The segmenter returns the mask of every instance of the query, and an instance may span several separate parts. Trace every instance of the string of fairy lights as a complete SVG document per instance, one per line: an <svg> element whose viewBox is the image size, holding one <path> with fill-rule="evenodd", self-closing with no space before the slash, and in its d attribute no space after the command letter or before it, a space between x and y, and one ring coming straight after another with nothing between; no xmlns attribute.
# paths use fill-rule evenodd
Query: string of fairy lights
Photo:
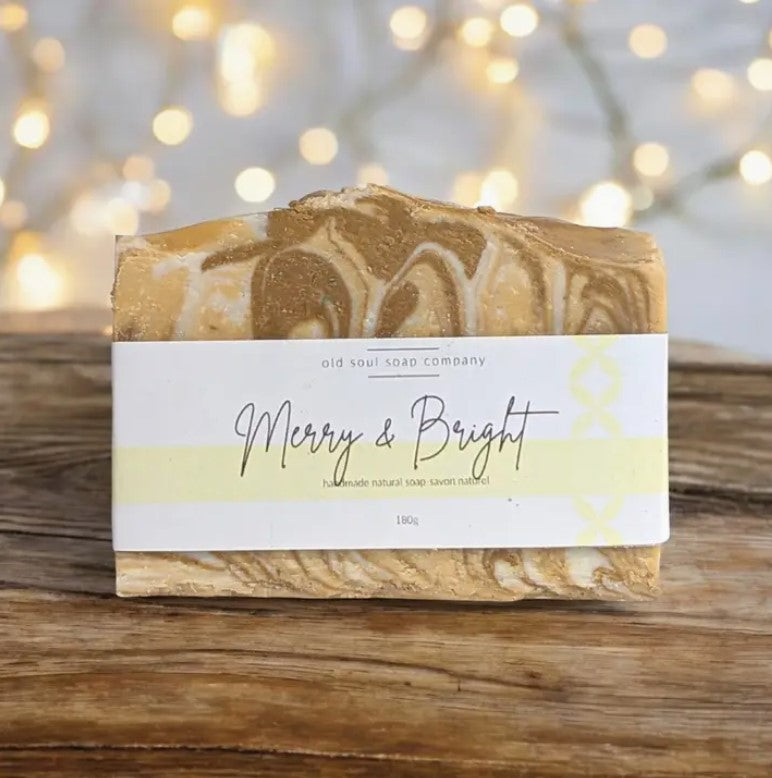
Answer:
<svg viewBox="0 0 772 778"><path fill-rule="evenodd" d="M14 307L30 309L53 308L67 303L66 291L73 283L52 260L46 232L52 222L65 217L77 235L90 236L138 233L144 217L162 214L174 196L172 185L157 174L153 150L186 143L197 121L190 108L173 100L159 107L148 127L148 141L126 158L98 162L91 180L68 191L41 212L19 195L23 178L56 129L47 80L68 66L64 43L52 37L35 38L31 33L30 10L21 2L0 0L0 28L23 67L28 90L16 108L9 133L18 151L0 175L0 257L6 256L5 278L15 286ZM394 46L418 57L451 44L472 52L479 75L491 90L520 89L521 64L517 57L518 41L536 34L549 12L562 31L563 39L589 83L606 118L616 161L610 176L597 181L578 194L562 215L582 223L600 226L623 226L676 206L679 200L714 179L736 176L753 188L772 182L768 126L759 127L747 145L682 181L672 180L670 150L657 139L632 139L606 72L595 59L580 27L581 6L593 0L565 0L561 12L526 1L470 0L447 16L418 5L392 6L386 31ZM170 0L169 31L180 43L207 42L212 46L217 100L222 111L234 118L254 115L266 103L265 78L277 58L277 38L257 20L225 18L223 0ZM768 30L756 56L747 63L744 81L715 67L699 67L692 73L689 88L697 109L710 116L731 110L741 88L772 93L772 30ZM501 210L515 209L521 194L517 170L498 164L488 169L459 171L446 197L466 206L489 205ZM340 126L313 126L302 130L291 153L305 165L330 165L348 139ZM247 167L239 171L232 182L237 195L247 204L267 202L277 187L278 167ZM633 57L655 61L668 50L668 31L648 21L631 27L626 42ZM357 183L389 184L390 172L381 160L362 160L357 172ZM435 60L425 55L423 65L430 68ZM736 0L749 5L759 0Z"/></svg>

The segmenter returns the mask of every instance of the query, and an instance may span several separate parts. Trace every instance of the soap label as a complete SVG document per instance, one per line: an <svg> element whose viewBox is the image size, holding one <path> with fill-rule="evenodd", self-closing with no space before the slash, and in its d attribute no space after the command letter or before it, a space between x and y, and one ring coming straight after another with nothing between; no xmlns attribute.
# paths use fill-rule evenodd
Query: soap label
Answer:
<svg viewBox="0 0 772 778"><path fill-rule="evenodd" d="M664 542L669 535L667 449L667 335L587 335L577 336L171 342L123 342L114 344L113 538L116 551L198 551L290 549L465 548L650 545Z"/></svg>

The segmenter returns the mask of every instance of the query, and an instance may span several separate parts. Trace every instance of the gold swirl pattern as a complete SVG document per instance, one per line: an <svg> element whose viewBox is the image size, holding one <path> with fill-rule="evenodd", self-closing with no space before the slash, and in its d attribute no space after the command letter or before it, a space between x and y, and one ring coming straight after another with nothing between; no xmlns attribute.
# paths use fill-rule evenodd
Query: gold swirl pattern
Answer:
<svg viewBox="0 0 772 778"><path fill-rule="evenodd" d="M337 192L318 192L270 213L217 221L145 237L119 239L114 301L115 340L213 340L232 339L584 334L664 332L665 328L665 275L661 258L650 236L623 230L580 227L554 220L499 214L487 208L472 210L412 197L382 187L371 186ZM116 553L119 595L232 595L308 597L388 597L511 600L527 597L622 599L649 597L657 590L659 547L621 548L347 551L268 551L211 553ZM595 421L605 419L602 398L584 403ZM608 533L604 511L590 526Z"/></svg>

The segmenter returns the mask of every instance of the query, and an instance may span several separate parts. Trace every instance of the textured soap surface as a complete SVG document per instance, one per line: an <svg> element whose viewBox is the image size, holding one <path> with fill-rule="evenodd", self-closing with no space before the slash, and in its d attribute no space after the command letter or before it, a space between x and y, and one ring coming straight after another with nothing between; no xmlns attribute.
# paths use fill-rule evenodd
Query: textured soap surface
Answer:
<svg viewBox="0 0 772 778"><path fill-rule="evenodd" d="M660 254L649 235L625 230L582 227L555 220L498 214L489 209L470 210L410 197L382 187L372 187L317 193L270 213L209 222L161 234L118 239L114 300L114 340L123 341L570 334L665 332L665 271ZM385 597L508 600L524 598L639 599L655 595L659 584L659 546L630 548L203 552L116 552L117 592L122 595L213 595L329 597Z"/></svg>

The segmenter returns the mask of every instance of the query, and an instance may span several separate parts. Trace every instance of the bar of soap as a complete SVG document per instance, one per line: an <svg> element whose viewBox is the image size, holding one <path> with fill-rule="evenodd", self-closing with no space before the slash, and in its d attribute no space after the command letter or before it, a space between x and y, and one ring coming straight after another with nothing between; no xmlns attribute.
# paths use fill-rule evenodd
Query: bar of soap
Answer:
<svg viewBox="0 0 772 778"><path fill-rule="evenodd" d="M588 228L550 219L499 214L488 208L468 209L411 197L387 188L369 187L316 193L269 213L209 222L160 234L118 239L114 293L114 340L123 341L574 334L595 333L659 333L665 331L665 272L660 254L649 235L620 229ZM202 552L116 552L117 593L124 596L157 595L287 597L362 597L515 600L523 598L640 599L654 595L658 588L660 547L617 548Z"/></svg>

